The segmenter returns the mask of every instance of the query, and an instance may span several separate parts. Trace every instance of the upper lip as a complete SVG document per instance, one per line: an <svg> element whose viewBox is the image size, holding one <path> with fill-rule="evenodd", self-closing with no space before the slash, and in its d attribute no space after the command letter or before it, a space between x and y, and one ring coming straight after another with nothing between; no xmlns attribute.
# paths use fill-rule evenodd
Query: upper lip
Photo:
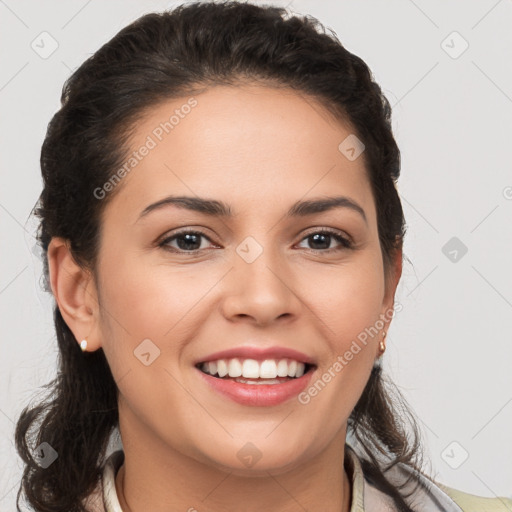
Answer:
<svg viewBox="0 0 512 512"><path fill-rule="evenodd" d="M272 347L267 347L241 346L216 352L208 355L197 360L195 364L223 359L230 359L234 358L245 359L252 359L260 361L267 359L282 359L286 358L313 365L316 365L313 359L307 355L297 350L289 348L276 346Z"/></svg>

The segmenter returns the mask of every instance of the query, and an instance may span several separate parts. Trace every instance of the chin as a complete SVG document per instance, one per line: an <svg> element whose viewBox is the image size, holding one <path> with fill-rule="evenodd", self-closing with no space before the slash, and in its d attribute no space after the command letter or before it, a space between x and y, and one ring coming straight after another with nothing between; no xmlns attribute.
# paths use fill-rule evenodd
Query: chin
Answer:
<svg viewBox="0 0 512 512"><path fill-rule="evenodd" d="M242 443L236 443L236 446L227 447L223 453L203 453L203 460L208 459L210 464L214 465L216 469L238 476L249 477L268 477L269 473L276 475L288 472L298 466L305 457L305 452L298 453L294 446L284 450L283 445L277 446L267 441L263 447L257 448L257 443L246 442Z"/></svg>

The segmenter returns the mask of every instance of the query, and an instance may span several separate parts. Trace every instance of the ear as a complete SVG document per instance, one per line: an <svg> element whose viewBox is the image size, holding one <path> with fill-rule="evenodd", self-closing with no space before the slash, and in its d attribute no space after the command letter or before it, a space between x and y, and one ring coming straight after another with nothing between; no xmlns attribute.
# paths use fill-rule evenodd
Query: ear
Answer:
<svg viewBox="0 0 512 512"><path fill-rule="evenodd" d="M400 248L395 250L390 268L386 274L385 293L383 301L383 305L382 314L391 321L391 314L394 308L394 299L397 287L402 274L402 267L403 255L402 248Z"/></svg>
<svg viewBox="0 0 512 512"><path fill-rule="evenodd" d="M78 265L72 255L69 246L69 242L63 238L53 237L49 245L47 253L51 288L62 317L74 335L78 344L87 337L87 351L95 351L101 346L98 321L99 308L96 289L93 277L90 272Z"/></svg>

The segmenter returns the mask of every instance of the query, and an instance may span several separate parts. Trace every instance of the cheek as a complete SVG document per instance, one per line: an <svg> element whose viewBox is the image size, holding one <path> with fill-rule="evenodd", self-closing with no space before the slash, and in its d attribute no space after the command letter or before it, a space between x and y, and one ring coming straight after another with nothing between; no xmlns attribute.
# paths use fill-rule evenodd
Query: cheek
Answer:
<svg viewBox="0 0 512 512"><path fill-rule="evenodd" d="M361 254L349 264L316 269L314 277L310 274L304 274L299 278L305 281L297 289L307 290L303 295L304 302L314 310L324 326L325 337L335 343L337 349L342 350L353 339L376 323L382 310L384 294L384 280L382 264L379 259L379 253L369 252L365 254Z"/></svg>
<svg viewBox="0 0 512 512"><path fill-rule="evenodd" d="M143 341L148 339L158 347L164 357L154 362L167 367L172 367L179 362L184 344L194 335L194 330L200 328L201 324L197 319L200 313L204 315L205 305L209 298L209 292L222 277L224 269L214 269L205 265L200 271L192 265L175 266L150 263L143 257L129 257L104 259L102 269L103 280L101 297L104 308L103 321L104 343L116 360L124 360L123 366L133 361L134 353Z"/></svg>
<svg viewBox="0 0 512 512"><path fill-rule="evenodd" d="M208 283L196 276L189 270L168 267L156 264L147 264L143 258L126 258L121 262L104 266L105 275L104 296L110 308L117 313L120 322L131 333L146 336L151 334L160 339L181 318L190 310L200 297L204 295L207 289Z"/></svg>
<svg viewBox="0 0 512 512"><path fill-rule="evenodd" d="M187 416L185 405L190 407L190 400L176 381L181 381L179 366L184 344L201 324L194 320L195 310L215 282L214 276L209 273L193 276L191 271L178 270L162 265L147 264L143 258L125 258L121 262L113 257L110 261L104 260L102 268L103 283L101 289L103 347L110 367L123 399L123 404L147 423L154 421L152 411L159 410L167 423L173 421L176 425ZM171 419L171 410L179 419ZM164 403L167 409L161 409Z"/></svg>
<svg viewBox="0 0 512 512"><path fill-rule="evenodd" d="M345 417L353 407L363 390L376 357L375 346L380 341L383 321L381 317L384 292L384 281L383 270L379 251L368 251L360 254L345 266L333 267L316 273L316 285L309 287L307 295L308 304L320 321L316 322L321 330L319 334L325 341L326 350L319 369L318 381L310 388L311 394L306 390L309 396L304 396L304 404L311 398L328 415L329 409L341 411L339 418ZM315 399L318 394L323 396L319 400Z"/></svg>
<svg viewBox="0 0 512 512"><path fill-rule="evenodd" d="M381 268L377 261L372 265L355 265L348 269L339 269L331 274L330 279L322 279L323 289L317 288L314 295L310 295L310 301L318 306L315 313L319 318L326 350L319 366L317 374L308 387L299 397L299 401L316 421L321 423L326 436L334 435L349 417L364 389L375 361L375 347L380 339L380 316L384 289Z"/></svg>

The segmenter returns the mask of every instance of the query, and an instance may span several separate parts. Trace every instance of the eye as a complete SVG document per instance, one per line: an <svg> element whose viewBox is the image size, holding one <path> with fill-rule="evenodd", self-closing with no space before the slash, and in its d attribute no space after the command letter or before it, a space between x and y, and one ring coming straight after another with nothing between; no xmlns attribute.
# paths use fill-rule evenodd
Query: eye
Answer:
<svg viewBox="0 0 512 512"><path fill-rule="evenodd" d="M202 246L201 239L205 239L213 244L209 237L201 231L193 230L182 230L162 240L158 245L164 249L172 252L194 254L201 252L204 248ZM337 231L328 229L321 229L321 230L313 232L304 237L301 241L311 239L313 245L317 245L317 247L307 248L309 251L329 253L352 248L352 242ZM332 240L338 242L339 246L334 248L330 247ZM177 247L170 244L176 241Z"/></svg>
<svg viewBox="0 0 512 512"><path fill-rule="evenodd" d="M322 229L322 230L311 233L301 240L306 240L311 239L313 245L321 246L318 247L309 248L310 251L317 252L327 252L327 253L339 251L352 248L352 242L347 238L341 235L338 231L327 229ZM341 245L334 248L329 247L333 240L337 241Z"/></svg>
<svg viewBox="0 0 512 512"><path fill-rule="evenodd" d="M203 249L201 246L201 237L211 242L211 241L203 232L195 230L182 230L163 240L157 245L172 252L182 252L192 254L199 252ZM178 247L171 246L170 243L176 241Z"/></svg>

